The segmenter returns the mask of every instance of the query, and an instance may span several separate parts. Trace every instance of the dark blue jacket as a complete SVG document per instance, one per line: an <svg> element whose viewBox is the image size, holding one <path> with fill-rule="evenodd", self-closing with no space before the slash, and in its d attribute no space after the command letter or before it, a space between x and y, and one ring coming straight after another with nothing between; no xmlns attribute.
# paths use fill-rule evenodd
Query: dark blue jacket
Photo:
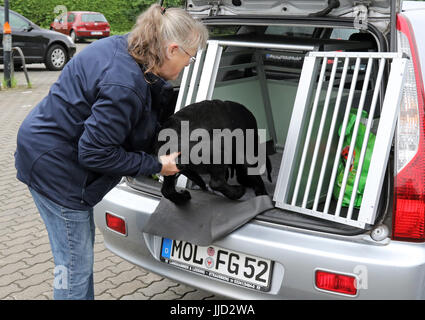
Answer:
<svg viewBox="0 0 425 320"><path fill-rule="evenodd" d="M150 155L154 135L158 129L158 115L161 107L167 104L172 95L172 86L161 78L149 75L147 83L140 67L127 51L127 36L114 36L92 43L72 59L63 70L57 82L53 84L48 95L30 112L20 127L17 138L17 149L15 155L15 164L17 171L17 178L58 204L75 210L86 210L92 207L125 176L149 175L160 172L162 167L155 155Z"/></svg>

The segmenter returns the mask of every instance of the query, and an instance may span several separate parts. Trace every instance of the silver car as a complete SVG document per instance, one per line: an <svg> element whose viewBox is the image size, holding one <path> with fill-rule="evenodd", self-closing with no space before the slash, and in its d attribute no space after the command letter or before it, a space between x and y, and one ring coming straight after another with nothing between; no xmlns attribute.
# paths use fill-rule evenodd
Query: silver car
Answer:
<svg viewBox="0 0 425 320"><path fill-rule="evenodd" d="M188 0L186 9L208 26L211 36L207 49L198 53L196 63L188 67L175 85L177 98L176 110L196 101L215 99L232 100L244 104L256 117L259 128L265 128L274 151L270 156L274 175L271 183L264 180L274 207L259 214L236 230L206 246L142 232L161 200L161 182L150 177L125 177L95 208L95 222L103 234L105 246L115 254L145 269L185 284L235 299L425 299L425 251L425 126L423 73L425 64L425 43L421 31L425 24L425 2L377 1L301 1L297 0L275 1L226 0L218 2ZM189 190L195 188L182 178L177 184Z"/></svg>

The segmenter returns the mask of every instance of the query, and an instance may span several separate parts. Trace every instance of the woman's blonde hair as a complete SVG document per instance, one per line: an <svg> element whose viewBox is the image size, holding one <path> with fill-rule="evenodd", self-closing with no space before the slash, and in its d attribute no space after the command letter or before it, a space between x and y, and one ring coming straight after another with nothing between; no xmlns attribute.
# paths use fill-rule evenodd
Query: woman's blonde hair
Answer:
<svg viewBox="0 0 425 320"><path fill-rule="evenodd" d="M151 72L162 65L165 59L166 47L170 42L174 42L186 49L200 49L205 47L208 39L208 32L205 26L200 22L191 17L187 12L179 8L169 8L165 9L161 8L159 4L153 4L138 17L137 21L128 38L128 49L130 54L135 60L146 68L145 73Z"/></svg>

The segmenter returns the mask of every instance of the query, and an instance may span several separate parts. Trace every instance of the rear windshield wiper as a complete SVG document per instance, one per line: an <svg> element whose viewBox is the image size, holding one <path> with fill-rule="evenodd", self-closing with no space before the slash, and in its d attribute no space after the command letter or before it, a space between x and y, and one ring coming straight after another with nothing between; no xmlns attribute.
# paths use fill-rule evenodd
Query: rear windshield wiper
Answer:
<svg viewBox="0 0 425 320"><path fill-rule="evenodd" d="M334 9L339 7L340 5L340 1L338 0L328 0L328 7L318 12L309 14L310 17L322 17L327 15Z"/></svg>

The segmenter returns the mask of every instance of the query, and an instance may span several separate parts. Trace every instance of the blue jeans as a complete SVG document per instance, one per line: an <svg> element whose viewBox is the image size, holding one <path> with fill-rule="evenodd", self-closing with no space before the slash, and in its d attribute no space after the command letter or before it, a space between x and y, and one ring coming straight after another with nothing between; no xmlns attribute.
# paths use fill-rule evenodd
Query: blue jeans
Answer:
<svg viewBox="0 0 425 320"><path fill-rule="evenodd" d="M29 188L35 203L44 222L47 230L55 265L54 291L53 294L55 300L94 300L94 293L93 274L95 226L93 218L93 209L86 211L73 210L59 205L40 194L31 188Z"/></svg>

